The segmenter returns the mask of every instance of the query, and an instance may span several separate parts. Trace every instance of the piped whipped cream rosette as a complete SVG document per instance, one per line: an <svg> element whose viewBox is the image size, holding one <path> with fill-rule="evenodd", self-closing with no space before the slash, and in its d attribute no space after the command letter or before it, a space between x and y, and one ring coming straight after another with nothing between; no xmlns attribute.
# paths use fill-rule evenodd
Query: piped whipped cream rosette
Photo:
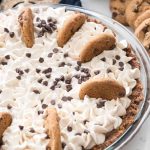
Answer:
<svg viewBox="0 0 150 150"><path fill-rule="evenodd" d="M91 149L97 145L104 144L107 140L107 135L121 126L124 122L124 118L127 114L130 106L133 102L131 96L138 83L140 76L140 69L135 67L130 63L135 58L132 52L128 56L128 43L124 40L120 41L113 31L102 24L91 20L85 15L78 12L69 11L65 11L65 7L53 9L52 7L40 7L20 8L0 13L0 18L1 22L0 27L0 108L0 114L10 114L8 124L0 135L3 142L1 146L1 150L45 150L49 148L53 150L63 149L66 150L74 150ZM85 59L81 60L81 56L83 49L87 52L89 57L85 54Z"/></svg>

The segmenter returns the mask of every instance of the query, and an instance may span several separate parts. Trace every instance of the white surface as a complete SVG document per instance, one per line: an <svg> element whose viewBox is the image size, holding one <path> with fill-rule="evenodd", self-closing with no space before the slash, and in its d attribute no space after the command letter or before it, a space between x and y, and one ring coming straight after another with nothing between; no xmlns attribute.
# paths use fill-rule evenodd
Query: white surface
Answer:
<svg viewBox="0 0 150 150"><path fill-rule="evenodd" d="M150 148L150 116L143 125L142 127L135 137L120 150L149 150ZM107 16L111 17L111 13L109 9L109 0L81 0L83 4L83 7L87 8L94 11L99 12Z"/></svg>

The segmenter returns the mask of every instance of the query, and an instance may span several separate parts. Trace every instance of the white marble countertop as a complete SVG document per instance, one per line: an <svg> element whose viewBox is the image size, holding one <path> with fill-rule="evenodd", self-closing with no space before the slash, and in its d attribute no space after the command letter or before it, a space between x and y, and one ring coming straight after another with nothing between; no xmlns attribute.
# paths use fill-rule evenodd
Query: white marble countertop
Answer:
<svg viewBox="0 0 150 150"><path fill-rule="evenodd" d="M145 122L139 131L134 138L121 149L122 150L149 150L150 148L150 116ZM94 11L101 13L107 16L111 17L111 13L109 9L109 0L81 0L83 4L83 7L87 8Z"/></svg>

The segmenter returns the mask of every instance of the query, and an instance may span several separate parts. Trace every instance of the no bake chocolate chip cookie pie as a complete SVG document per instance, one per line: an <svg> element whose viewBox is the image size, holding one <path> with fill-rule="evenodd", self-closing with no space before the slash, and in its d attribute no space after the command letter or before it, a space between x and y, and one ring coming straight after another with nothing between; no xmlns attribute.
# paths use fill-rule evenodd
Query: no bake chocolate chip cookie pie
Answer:
<svg viewBox="0 0 150 150"><path fill-rule="evenodd" d="M138 111L138 105L143 99L142 90L142 86L140 82L140 67L137 59L131 48L125 40L120 40L116 34L110 29L96 20L90 18L84 14L77 12L69 11L65 11L65 7L53 9L52 7L38 7L25 8L21 7L0 13L0 132L1 150L62 150L104 149L116 140L119 136L123 134L130 125L134 122L134 118Z"/></svg>

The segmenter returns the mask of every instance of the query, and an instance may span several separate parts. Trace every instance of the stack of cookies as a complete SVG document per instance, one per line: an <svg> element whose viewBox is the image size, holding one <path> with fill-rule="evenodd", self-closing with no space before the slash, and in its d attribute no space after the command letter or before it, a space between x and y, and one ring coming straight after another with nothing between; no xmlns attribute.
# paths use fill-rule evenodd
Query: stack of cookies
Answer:
<svg viewBox="0 0 150 150"><path fill-rule="evenodd" d="M128 25L133 29L135 30L135 34L137 37L141 42L144 46L145 48L148 52L150 55L150 0L110 0L110 8L112 12L112 18L116 20L126 26L128 26Z"/></svg>

